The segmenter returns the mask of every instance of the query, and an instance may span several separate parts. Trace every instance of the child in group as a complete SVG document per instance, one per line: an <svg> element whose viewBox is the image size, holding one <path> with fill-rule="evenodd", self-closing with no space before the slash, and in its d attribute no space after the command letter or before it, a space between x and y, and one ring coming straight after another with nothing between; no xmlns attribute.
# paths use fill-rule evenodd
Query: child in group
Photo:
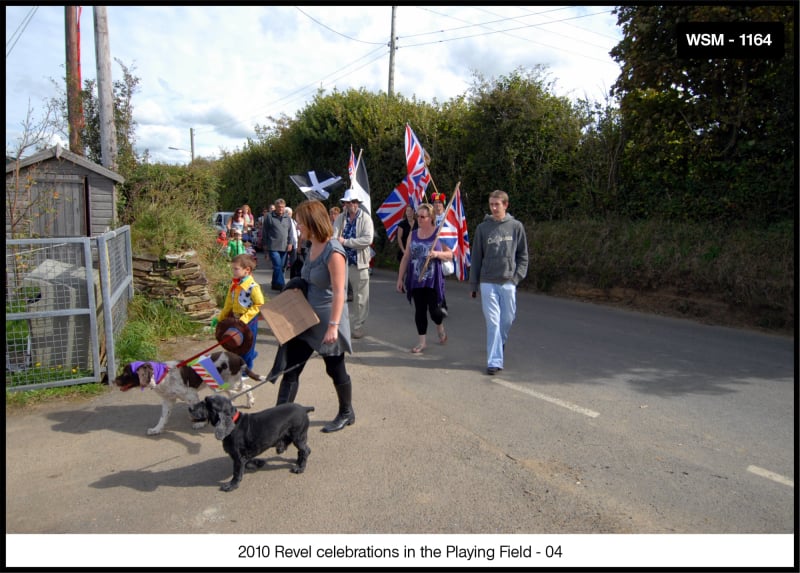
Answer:
<svg viewBox="0 0 800 573"><path fill-rule="evenodd" d="M226 231L219 231L216 241L223 253L227 253L228 244L228 240Z"/></svg>
<svg viewBox="0 0 800 573"><path fill-rule="evenodd" d="M242 231L238 229L234 229L232 232L232 237L228 244L228 249L227 251L228 257L232 259L238 255L246 253L246 249L242 240Z"/></svg>
<svg viewBox="0 0 800 573"><path fill-rule="evenodd" d="M218 316L220 322L231 314L249 327L253 335L253 344L249 351L242 357L249 369L253 369L253 363L258 353L255 350L258 320L260 313L260 307L264 304L265 300L259 284L253 279L252 272L256 269L257 262L255 257L245 254L239 254L232 258L231 265L233 279L225 300L224 306Z"/></svg>

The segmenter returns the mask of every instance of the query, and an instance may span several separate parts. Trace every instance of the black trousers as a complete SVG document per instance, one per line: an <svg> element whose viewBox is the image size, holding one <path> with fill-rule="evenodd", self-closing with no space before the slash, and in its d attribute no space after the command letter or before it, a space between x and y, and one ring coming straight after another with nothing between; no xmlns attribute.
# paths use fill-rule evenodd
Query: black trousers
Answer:
<svg viewBox="0 0 800 573"><path fill-rule="evenodd" d="M414 288L411 292L415 307L415 322L418 334L423 335L427 334L428 320L428 313L435 325L439 325L442 323L444 316L441 311L441 309L437 303L436 291L432 288Z"/></svg>
<svg viewBox="0 0 800 573"><path fill-rule="evenodd" d="M286 367L288 371L283 376L284 380L290 381L299 380L299 377L303 370L308 359L312 356L314 349L306 342L297 338L289 340L286 344ZM344 384L350 380L346 370L345 361L345 353L340 355L332 356L322 356L325 363L326 373L332 378L334 385ZM299 365L297 368L291 369L293 365Z"/></svg>

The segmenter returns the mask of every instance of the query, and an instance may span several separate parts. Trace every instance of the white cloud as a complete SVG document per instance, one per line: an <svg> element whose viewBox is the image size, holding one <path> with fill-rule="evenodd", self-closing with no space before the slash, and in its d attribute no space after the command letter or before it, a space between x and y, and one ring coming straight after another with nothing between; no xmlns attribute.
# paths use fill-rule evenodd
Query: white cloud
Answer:
<svg viewBox="0 0 800 573"><path fill-rule="evenodd" d="M185 153L168 150L170 146L189 149L189 128L194 128L196 156L216 156L221 148L233 151L254 135L254 125L267 123L267 116L294 115L322 87L326 92L356 88L386 92L388 85L391 6L374 6L356 9L338 6L107 6L111 57L121 61L141 80L133 101L139 149L149 149L154 161L184 162ZM620 37L610 6L399 6L396 11L394 92L421 100L445 102L467 91L476 70L488 79L507 74L519 67L547 64L558 95L603 100L619 69L607 54ZM23 118L29 97L34 108L57 94L48 78L64 78L64 10L63 6L6 6L6 133L7 142ZM93 8L84 7L80 21L82 77L95 78ZM121 67L114 61L112 71L115 81L121 77ZM21 26L32 12L33 16L24 31Z"/></svg>

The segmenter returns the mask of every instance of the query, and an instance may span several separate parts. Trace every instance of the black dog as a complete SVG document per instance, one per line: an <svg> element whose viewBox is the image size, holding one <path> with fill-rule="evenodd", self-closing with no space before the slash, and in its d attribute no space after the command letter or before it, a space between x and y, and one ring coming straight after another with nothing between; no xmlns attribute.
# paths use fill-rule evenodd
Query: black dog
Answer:
<svg viewBox="0 0 800 573"><path fill-rule="evenodd" d="M206 397L203 401L189 407L189 412L195 422L208 420L215 428L215 437L223 442L223 448L231 457L234 463L232 480L221 485L222 491L230 491L237 488L243 477L245 466L259 468L263 467L267 461L254 458L271 447L275 447L278 454L283 453L291 442L298 450L297 465L290 470L294 473L302 473L306 466L307 459L311 451L306 442L309 423L308 413L314 411L314 407L301 405L294 403L285 403L254 414L241 414L227 397L217 394Z"/></svg>

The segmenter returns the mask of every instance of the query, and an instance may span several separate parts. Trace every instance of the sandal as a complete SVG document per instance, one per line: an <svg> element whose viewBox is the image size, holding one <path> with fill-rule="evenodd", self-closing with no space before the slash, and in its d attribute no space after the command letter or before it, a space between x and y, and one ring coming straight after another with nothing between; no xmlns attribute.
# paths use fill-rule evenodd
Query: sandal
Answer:
<svg viewBox="0 0 800 573"><path fill-rule="evenodd" d="M425 347L424 345L418 345L414 347L413 347L410 352L415 354L419 354L422 353Z"/></svg>

